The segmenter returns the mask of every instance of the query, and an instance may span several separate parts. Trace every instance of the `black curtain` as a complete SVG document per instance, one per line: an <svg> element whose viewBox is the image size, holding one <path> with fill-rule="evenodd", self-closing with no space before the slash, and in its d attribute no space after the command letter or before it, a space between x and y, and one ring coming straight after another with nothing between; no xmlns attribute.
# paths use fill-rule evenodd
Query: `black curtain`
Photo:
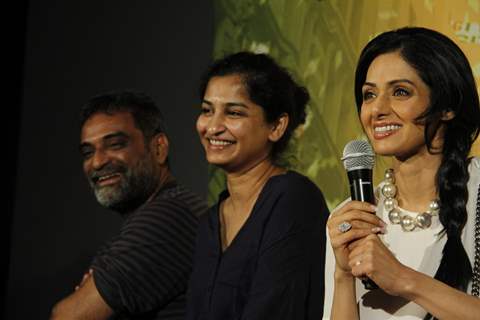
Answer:
<svg viewBox="0 0 480 320"><path fill-rule="evenodd" d="M8 211L3 233L8 262L5 266L6 288L5 319L46 319L54 303L71 292L81 278L97 248L118 231L121 221L116 214L101 208L96 202L83 175L78 150L79 135L78 112L81 105L91 96L108 90L126 88L141 90L151 95L161 107L167 122L171 145L170 161L174 173L181 182L202 195L207 195L207 166L195 130L195 120L199 110L197 87L201 73L211 61L213 37L213 4L209 1L164 0L160 1L71 1L39 0L21 3L13 14L13 40L12 60L7 62L13 70L9 80L14 88L7 93L13 101L2 109L12 109L14 116L4 117L4 121L13 126L6 137L14 144L7 152L8 206Z"/></svg>

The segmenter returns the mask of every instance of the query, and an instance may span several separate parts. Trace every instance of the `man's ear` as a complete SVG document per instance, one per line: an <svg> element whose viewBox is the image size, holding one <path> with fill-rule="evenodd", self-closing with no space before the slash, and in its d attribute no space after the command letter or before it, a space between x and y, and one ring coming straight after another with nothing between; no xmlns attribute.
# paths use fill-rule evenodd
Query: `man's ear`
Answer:
<svg viewBox="0 0 480 320"><path fill-rule="evenodd" d="M287 113L282 113L279 117L274 123L271 129L271 131L269 135L269 140L273 142L276 142L281 139L285 132L288 126L289 121L289 117Z"/></svg>
<svg viewBox="0 0 480 320"><path fill-rule="evenodd" d="M449 109L447 110L442 112L441 120L443 121L447 121L452 120L455 116L455 115L454 111L453 111Z"/></svg>
<svg viewBox="0 0 480 320"><path fill-rule="evenodd" d="M152 139L152 146L151 146L154 153L154 155L157 161L160 165L166 164L167 158L168 158L169 146L169 142L167 136L163 133L157 133Z"/></svg>

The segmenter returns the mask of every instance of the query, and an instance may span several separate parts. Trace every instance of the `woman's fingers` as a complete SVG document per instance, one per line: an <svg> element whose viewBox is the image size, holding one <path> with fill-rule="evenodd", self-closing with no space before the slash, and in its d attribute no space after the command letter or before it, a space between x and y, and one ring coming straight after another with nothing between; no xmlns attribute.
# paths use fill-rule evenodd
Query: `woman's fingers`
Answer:
<svg viewBox="0 0 480 320"><path fill-rule="evenodd" d="M375 214L376 207L370 204L365 202L355 201L351 201L346 204L340 208L334 211L331 215L328 222L329 225L337 225L343 221L358 220L377 225L383 223Z"/></svg>
<svg viewBox="0 0 480 320"><path fill-rule="evenodd" d="M368 203L357 201L350 201L342 207L334 211L331 215L327 223L328 233L330 238L330 242L334 252L337 264L341 269L347 272L351 272L352 267L349 263L350 250L349 245L353 243L357 243L373 233L377 233L384 229L386 225L382 220L375 215L375 206Z"/></svg>
<svg viewBox="0 0 480 320"><path fill-rule="evenodd" d="M365 254L361 254L357 253L354 255L351 253L349 256L349 265L352 270L359 267L362 262L362 259L367 256ZM364 260L363 262L365 262Z"/></svg>
<svg viewBox="0 0 480 320"><path fill-rule="evenodd" d="M354 210L363 211L373 213L375 213L376 209L376 206L366 202L356 201L349 201L344 205L331 213L331 217L344 214L346 212Z"/></svg>
<svg viewBox="0 0 480 320"><path fill-rule="evenodd" d="M381 234L385 234L386 232L386 228L384 227L379 227L373 226L365 237L371 234L377 234L375 235ZM357 240L351 241L348 245L348 250L351 251L352 251L362 243L361 241L363 238L362 236L362 238Z"/></svg>
<svg viewBox="0 0 480 320"><path fill-rule="evenodd" d="M366 276L372 265L373 257L375 253L379 248L377 244L381 242L377 235L369 235L364 238L357 241L349 245L349 248L351 248L348 259L350 259L348 263L351 269L352 275L359 277Z"/></svg>
<svg viewBox="0 0 480 320"><path fill-rule="evenodd" d="M327 224L329 234L333 248L338 248L347 245L373 233L384 233L386 224L374 214L373 214L375 207L368 203L357 201L350 201L332 214Z"/></svg>
<svg viewBox="0 0 480 320"><path fill-rule="evenodd" d="M385 229L385 227L384 226L380 226L376 223L367 222L363 220L352 220L351 222L352 228L359 229L368 229L373 231L374 232L377 230L371 230L375 228ZM383 223L381 221L381 219L379 223Z"/></svg>
<svg viewBox="0 0 480 320"><path fill-rule="evenodd" d="M373 280L377 285L390 295L398 295L404 286L397 280L401 279L401 274L412 270L400 263L392 252L385 246L377 235L370 235L358 241L360 243L348 254L348 265L353 276L361 278L366 276Z"/></svg>
<svg viewBox="0 0 480 320"><path fill-rule="evenodd" d="M372 213L358 210L351 210L347 212L346 212L341 215L338 215L334 217L331 217L328 222L328 225L337 225L342 221L349 221L356 220L377 225L385 225L385 221L384 223L379 217Z"/></svg>
<svg viewBox="0 0 480 320"><path fill-rule="evenodd" d="M361 228L353 228L348 231L344 233L340 233L337 235L333 237L331 237L331 244L334 249L339 247L346 246L351 242L365 237L371 234L371 229L365 228L367 229Z"/></svg>
<svg viewBox="0 0 480 320"><path fill-rule="evenodd" d="M369 233L376 233L385 231L386 224L379 218L373 214L359 211L349 211L340 216L335 217L330 219L327 223L328 230L330 238L340 235L344 233L348 233L352 230L359 229L364 229L369 230ZM345 228L345 224L351 226L350 228Z"/></svg>

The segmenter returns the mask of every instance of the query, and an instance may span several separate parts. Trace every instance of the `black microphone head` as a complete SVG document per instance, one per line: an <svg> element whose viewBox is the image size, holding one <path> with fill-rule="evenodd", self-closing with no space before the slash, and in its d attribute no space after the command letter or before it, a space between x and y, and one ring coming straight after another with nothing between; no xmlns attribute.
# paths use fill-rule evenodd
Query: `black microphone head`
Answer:
<svg viewBox="0 0 480 320"><path fill-rule="evenodd" d="M343 151L343 155L341 159L343 163L346 170L349 171L360 169L367 169L371 170L373 168L375 160L375 155L371 146L367 141L361 140L353 140L346 144Z"/></svg>

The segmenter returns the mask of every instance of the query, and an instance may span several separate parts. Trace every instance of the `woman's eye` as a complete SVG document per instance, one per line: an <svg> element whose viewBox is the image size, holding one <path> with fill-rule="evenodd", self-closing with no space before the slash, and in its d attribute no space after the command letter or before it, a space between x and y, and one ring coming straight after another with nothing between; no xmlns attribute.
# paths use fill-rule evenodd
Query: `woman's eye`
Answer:
<svg viewBox="0 0 480 320"><path fill-rule="evenodd" d="M201 107L201 114L209 114L211 111L211 109L207 107Z"/></svg>
<svg viewBox="0 0 480 320"><path fill-rule="evenodd" d="M403 88L397 88L396 90L395 88L394 95L397 96L408 96L410 95L409 91Z"/></svg>
<svg viewBox="0 0 480 320"><path fill-rule="evenodd" d="M228 114L229 115L236 117L242 116L242 113L238 111L229 111Z"/></svg>
<svg viewBox="0 0 480 320"><path fill-rule="evenodd" d="M365 101L370 99L374 97L375 96L373 92L369 91L365 91L363 94L363 100Z"/></svg>

